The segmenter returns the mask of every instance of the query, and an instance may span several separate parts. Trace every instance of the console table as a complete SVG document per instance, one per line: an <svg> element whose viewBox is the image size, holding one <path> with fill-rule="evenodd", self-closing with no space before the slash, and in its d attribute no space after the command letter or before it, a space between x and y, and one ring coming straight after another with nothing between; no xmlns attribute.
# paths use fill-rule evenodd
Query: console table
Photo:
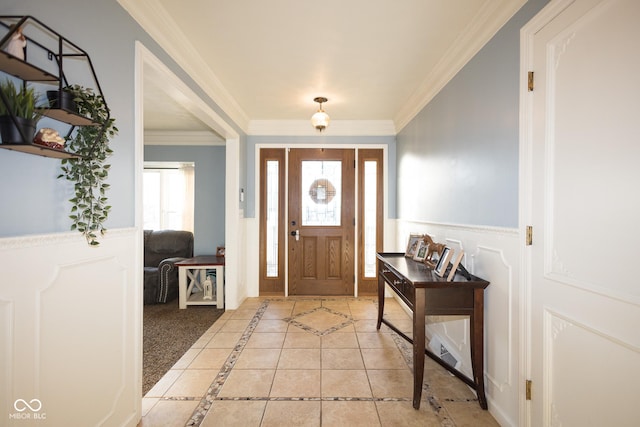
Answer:
<svg viewBox="0 0 640 427"><path fill-rule="evenodd" d="M179 286L179 308L184 309L189 305L215 305L219 308L224 308L224 268L225 258L220 256L206 255L191 258L175 263L178 268ZM215 299L204 299L204 289L203 285L206 274L206 270L216 270Z"/></svg>
<svg viewBox="0 0 640 427"><path fill-rule="evenodd" d="M438 276L424 264L405 257L403 253L378 253L378 297L379 307L377 325L378 330L383 322L401 336L413 344L414 385L413 396L413 407L418 410L420 405L424 372L424 359L426 354L467 384L475 389L481 408L488 409L484 388L484 366L483 362L484 344L483 314L484 304L484 290L490 283L473 275L470 281L458 273L451 282ZM470 344L473 379L447 364L425 347L425 315L470 315ZM390 289L413 311L413 338L408 337L383 317L385 293L385 284L389 284Z"/></svg>

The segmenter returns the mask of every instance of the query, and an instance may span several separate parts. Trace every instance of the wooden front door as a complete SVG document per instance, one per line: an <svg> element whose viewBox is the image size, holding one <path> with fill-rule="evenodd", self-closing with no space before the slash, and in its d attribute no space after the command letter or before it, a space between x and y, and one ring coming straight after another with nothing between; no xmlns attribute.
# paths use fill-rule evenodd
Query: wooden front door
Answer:
<svg viewBox="0 0 640 427"><path fill-rule="evenodd" d="M289 154L288 249L289 295L354 295L354 290L355 180L355 153L353 149L291 149Z"/></svg>

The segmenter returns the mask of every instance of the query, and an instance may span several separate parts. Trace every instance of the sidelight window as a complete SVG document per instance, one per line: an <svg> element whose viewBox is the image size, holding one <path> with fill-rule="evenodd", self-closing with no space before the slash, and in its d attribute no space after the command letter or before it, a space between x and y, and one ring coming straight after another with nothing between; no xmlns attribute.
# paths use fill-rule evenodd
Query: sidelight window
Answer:
<svg viewBox="0 0 640 427"><path fill-rule="evenodd" d="M364 230L364 277L376 277L376 264L377 220L377 206L378 202L377 193L377 170L378 166L377 161L364 161L364 222L363 226Z"/></svg>
<svg viewBox="0 0 640 427"><path fill-rule="evenodd" d="M278 268L279 263L278 254L278 239L279 209L279 160L270 160L266 162L266 260L266 277L278 277L279 273Z"/></svg>

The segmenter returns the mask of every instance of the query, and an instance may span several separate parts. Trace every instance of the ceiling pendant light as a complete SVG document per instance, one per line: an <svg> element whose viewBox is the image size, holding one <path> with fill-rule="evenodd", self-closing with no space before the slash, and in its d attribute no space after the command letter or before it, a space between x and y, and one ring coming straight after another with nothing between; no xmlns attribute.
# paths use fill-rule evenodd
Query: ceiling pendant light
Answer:
<svg viewBox="0 0 640 427"><path fill-rule="evenodd" d="M319 108L317 112L312 116L311 121L312 125L320 132L321 132L329 126L330 118L326 112L322 108L322 103L327 102L327 98L323 97L316 97L313 101L319 103Z"/></svg>

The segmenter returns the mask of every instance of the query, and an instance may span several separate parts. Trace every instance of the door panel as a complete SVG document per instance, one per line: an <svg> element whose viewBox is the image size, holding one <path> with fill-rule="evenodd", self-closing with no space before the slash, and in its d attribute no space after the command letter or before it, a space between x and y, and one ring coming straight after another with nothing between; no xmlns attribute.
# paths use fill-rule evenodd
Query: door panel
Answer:
<svg viewBox="0 0 640 427"><path fill-rule="evenodd" d="M557 12L533 37L532 46L535 87L530 95L532 102L531 182L530 201L534 240L530 252L531 332L532 425L603 425L632 426L638 423L636 404L640 391L640 338L636 327L640 322L640 289L634 280L636 243L640 237L640 193L634 187L640 180L638 132L637 119L640 113L636 71L640 66L640 51L635 44L640 37L637 19L640 14L640 3L635 0L578 0L571 2L559 2Z"/></svg>
<svg viewBox="0 0 640 427"><path fill-rule="evenodd" d="M289 206L288 213L289 233L288 237L289 257L289 295L354 295L354 267L355 177L354 150L322 149L291 149L289 155Z"/></svg>

